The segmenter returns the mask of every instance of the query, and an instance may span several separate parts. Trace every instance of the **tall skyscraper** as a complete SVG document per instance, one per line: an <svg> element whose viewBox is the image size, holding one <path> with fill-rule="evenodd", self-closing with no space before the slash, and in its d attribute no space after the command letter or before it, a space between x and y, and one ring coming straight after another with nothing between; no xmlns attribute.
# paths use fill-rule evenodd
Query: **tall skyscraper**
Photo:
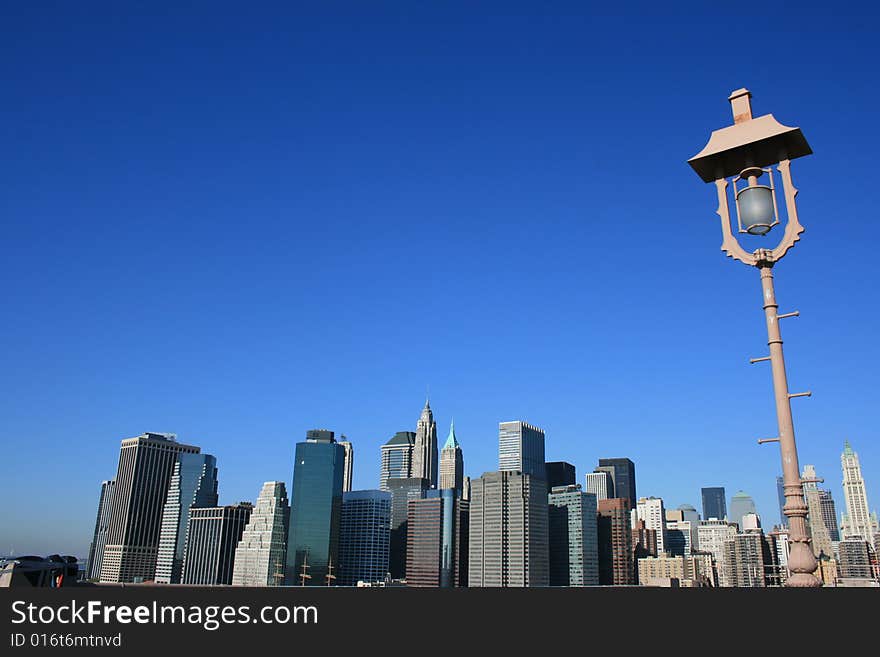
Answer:
<svg viewBox="0 0 880 657"><path fill-rule="evenodd" d="M606 499L610 499L614 497L612 479L610 473L606 471L596 471L598 472L587 473L585 477L586 481L586 492L593 494L597 497L597 501Z"/></svg>
<svg viewBox="0 0 880 657"><path fill-rule="evenodd" d="M548 498L550 586L595 586L599 584L597 510L597 503L595 495L583 492L580 485L572 484L552 488Z"/></svg>
<svg viewBox="0 0 880 657"><path fill-rule="evenodd" d="M705 487L701 489L702 497L702 504L703 520L707 521L711 519L724 520L727 518L726 491L724 487Z"/></svg>
<svg viewBox="0 0 880 657"><path fill-rule="evenodd" d="M340 535L339 566L337 584L344 586L356 586L359 581L376 582L384 580L389 571L389 537L391 514L391 492L376 490L358 490L344 493L343 498Z"/></svg>
<svg viewBox="0 0 880 657"><path fill-rule="evenodd" d="M876 513L869 514L867 494L858 456L852 449L847 439L841 458L841 462L843 474L843 487L847 513L843 515L841 522L841 533L844 540L851 537L860 537L872 547L876 549L875 542L875 536L880 532Z"/></svg>
<svg viewBox="0 0 880 657"><path fill-rule="evenodd" d="M665 512L663 500L655 497L639 498L636 507L635 512L633 517L644 521L647 528L656 532L657 554L662 555L667 552L666 539ZM633 525L635 528L635 521Z"/></svg>
<svg viewBox="0 0 880 657"><path fill-rule="evenodd" d="M468 575L468 585L472 587L528 587L549 585L548 522L547 490L545 481L541 478L515 471L486 472L471 485Z"/></svg>
<svg viewBox="0 0 880 657"><path fill-rule="evenodd" d="M406 577L408 537L408 505L409 501L423 498L429 488L428 480L421 478L393 478L388 480L388 485L391 495L390 544L389 567L389 572L392 579L401 579Z"/></svg>
<svg viewBox="0 0 880 657"><path fill-rule="evenodd" d="M548 490L555 487L566 486L572 486L576 484L576 469L574 465L570 463L562 461L556 462L545 462L545 468Z"/></svg>
<svg viewBox="0 0 880 657"><path fill-rule="evenodd" d="M164 506L156 566L155 582L167 584L181 582L187 524L191 507L215 507L218 503L218 487L216 458L208 454L193 454L181 453L175 464Z"/></svg>
<svg viewBox="0 0 880 657"><path fill-rule="evenodd" d="M612 498L598 501L597 507L599 574L600 584L621 586L635 584L635 577L631 524L631 512L629 500L625 498Z"/></svg>
<svg viewBox="0 0 880 657"><path fill-rule="evenodd" d="M111 502L112 493L115 486L115 479L102 482L94 532L88 559L87 574L87 579L98 579L100 575L110 518Z"/></svg>
<svg viewBox="0 0 880 657"><path fill-rule="evenodd" d="M840 537L839 530L834 500L833 501L831 491L820 489L819 492L820 505L823 519L832 542L840 542Z"/></svg>
<svg viewBox="0 0 880 657"><path fill-rule="evenodd" d="M291 585L325 585L329 565L338 568L338 550L344 475L344 449L335 441L333 432L326 430L309 430L305 441L296 444L293 479L289 536L287 544L286 582Z"/></svg>
<svg viewBox="0 0 880 657"><path fill-rule="evenodd" d="M412 459L412 478L424 478L429 481L429 487L436 488L438 484L438 447L436 423L427 399L418 421Z"/></svg>
<svg viewBox="0 0 880 657"><path fill-rule="evenodd" d="M781 476L776 476L776 483L779 514L781 527L788 527L788 520L784 513L785 498L784 491L784 478Z"/></svg>
<svg viewBox="0 0 880 657"><path fill-rule="evenodd" d="M469 502L460 498L453 487L427 491L425 498L410 500L408 504L408 528L406 573L407 587L456 587L467 586L468 570Z"/></svg>
<svg viewBox="0 0 880 657"><path fill-rule="evenodd" d="M521 421L499 423L499 471L516 471L546 481L545 456L545 435L543 430Z"/></svg>
<svg viewBox="0 0 880 657"><path fill-rule="evenodd" d="M752 497L743 491L739 491L731 498L730 507L730 520L737 523L742 532L743 526L742 517L748 513L753 513L758 514Z"/></svg>
<svg viewBox="0 0 880 657"><path fill-rule="evenodd" d="M808 524L812 542L811 546L816 557L824 555L831 557L834 553L831 537L824 520L819 490L816 483L817 475L813 465L805 465L802 474L804 496L808 509Z"/></svg>
<svg viewBox="0 0 880 657"><path fill-rule="evenodd" d="M628 458L604 458L599 460L599 464L596 470L609 472L612 478L614 492L615 498L624 498L629 500L630 507L633 508L637 501L636 492L636 483L635 464Z"/></svg>
<svg viewBox="0 0 880 657"><path fill-rule="evenodd" d="M232 583L236 550L253 508L252 504L243 502L235 505L203 508L191 507L186 532L186 543L184 555L182 583L189 585L228 585Z"/></svg>
<svg viewBox="0 0 880 657"><path fill-rule="evenodd" d="M154 579L162 521L163 509L170 479L179 454L184 453L198 454L200 447L178 443L174 434L145 433L136 437L122 440L115 487L111 500L110 518L99 580L112 583L145 581Z"/></svg>
<svg viewBox="0 0 880 657"><path fill-rule="evenodd" d="M464 480L464 474L463 455L455 433L453 420L451 424L449 434L440 455L440 474L439 489L454 489L460 498L462 495Z"/></svg>
<svg viewBox="0 0 880 657"><path fill-rule="evenodd" d="M286 549L289 527L290 508L284 482L270 481L264 483L235 551L232 585L241 586L280 586L284 582L286 558Z"/></svg>
<svg viewBox="0 0 880 657"><path fill-rule="evenodd" d="M351 442L345 439L345 435L341 436L342 440L339 441L339 445L344 449L344 459L343 492L347 492L352 490L353 480L353 461L354 457L353 452L353 447Z"/></svg>
<svg viewBox="0 0 880 657"><path fill-rule="evenodd" d="M412 463L415 438L416 434L412 432L398 432L381 447L382 457L379 490L389 491L388 480L394 478L402 479L412 477Z"/></svg>

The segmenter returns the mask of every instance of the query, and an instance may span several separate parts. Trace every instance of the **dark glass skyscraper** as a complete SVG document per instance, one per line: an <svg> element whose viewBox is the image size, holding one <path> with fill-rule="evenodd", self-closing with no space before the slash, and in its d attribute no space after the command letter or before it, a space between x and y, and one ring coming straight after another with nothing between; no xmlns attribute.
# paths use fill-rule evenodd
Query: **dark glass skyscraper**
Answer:
<svg viewBox="0 0 880 657"><path fill-rule="evenodd" d="M635 508L638 500L636 496L636 483L635 466L632 460L628 458L603 458L599 460L597 471L606 471L611 475L615 498L624 499L628 500L631 508Z"/></svg>
<svg viewBox="0 0 880 657"><path fill-rule="evenodd" d="M835 507L835 503L832 497L831 491L819 489L819 494L822 516L830 537L832 541L840 541L840 536Z"/></svg>
<svg viewBox="0 0 880 657"><path fill-rule="evenodd" d="M361 581L373 583L384 580L389 570L389 539L391 496L389 492L376 490L347 491L343 495L340 536L338 579L336 583L343 586L355 586Z"/></svg>
<svg viewBox="0 0 880 657"><path fill-rule="evenodd" d="M703 520L708 520L714 518L720 520L726 519L727 513L725 487L706 487L701 489L702 495L702 502Z"/></svg>
<svg viewBox="0 0 880 657"><path fill-rule="evenodd" d="M448 587L467 586L468 561L469 503L456 495L455 489L427 490L425 498L408 501L408 528L406 573L407 585L413 587Z"/></svg>
<svg viewBox="0 0 880 657"><path fill-rule="evenodd" d="M344 475L345 449L335 441L333 432L325 430L309 430L305 441L296 444L287 557L286 582L291 585L325 585L329 565L332 561L334 571L339 565L338 550Z"/></svg>
<svg viewBox="0 0 880 657"><path fill-rule="evenodd" d="M392 478L386 481L392 497L391 504L389 571L392 579L403 579L406 575L408 528L408 501L422 499L430 486L430 482L423 478Z"/></svg>
<svg viewBox="0 0 880 657"><path fill-rule="evenodd" d="M545 465L548 491L555 487L576 485L576 470L573 464L566 462L547 462Z"/></svg>
<svg viewBox="0 0 880 657"><path fill-rule="evenodd" d="M385 491L389 491L388 480L394 478L399 479L411 477L414 445L416 433L402 431L397 433L381 447L381 465L379 489Z"/></svg>

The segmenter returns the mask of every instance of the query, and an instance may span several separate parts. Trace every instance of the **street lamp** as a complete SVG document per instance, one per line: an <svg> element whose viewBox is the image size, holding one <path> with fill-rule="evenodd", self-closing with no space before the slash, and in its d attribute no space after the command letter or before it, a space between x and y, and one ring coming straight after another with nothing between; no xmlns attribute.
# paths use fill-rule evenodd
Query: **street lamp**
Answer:
<svg viewBox="0 0 880 657"><path fill-rule="evenodd" d="M723 238L721 249L727 256L759 269L763 293L763 304L768 334L769 356L751 359L751 362L771 361L779 436L758 442L779 442L782 460L785 502L783 511L790 525L789 587L814 587L822 585L813 574L817 568L806 527L807 507L805 503L796 447L790 401L792 397L809 396L810 392L789 394L778 319L797 316L797 312L779 315L773 283L772 267L797 243L804 230L798 219L795 201L797 190L791 181L790 160L813 153L800 130L782 125L770 114L752 118L750 92L740 88L729 96L735 124L714 131L704 149L688 161L703 181L715 183L719 202L717 213L720 217ZM733 235L730 215L729 188L731 184L737 218L738 233L765 236L780 222L772 167L775 165L781 181L785 204L786 223L782 239L774 248L759 248L750 254Z"/></svg>

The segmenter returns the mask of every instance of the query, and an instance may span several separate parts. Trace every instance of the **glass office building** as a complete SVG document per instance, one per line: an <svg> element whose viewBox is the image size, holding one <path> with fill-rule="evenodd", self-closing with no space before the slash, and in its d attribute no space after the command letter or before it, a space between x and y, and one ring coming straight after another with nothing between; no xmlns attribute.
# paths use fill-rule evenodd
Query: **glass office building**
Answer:
<svg viewBox="0 0 880 657"><path fill-rule="evenodd" d="M391 493L378 490L344 492L341 516L338 577L335 583L345 586L356 586L359 581L368 582L383 581L389 571L389 542L391 507Z"/></svg>
<svg viewBox="0 0 880 657"><path fill-rule="evenodd" d="M545 435L543 430L521 421L499 423L499 471L517 471L546 482L545 455Z"/></svg>
<svg viewBox="0 0 880 657"><path fill-rule="evenodd" d="M332 563L334 570L339 566L338 550L343 489L345 450L335 441L333 432L325 430L312 430L307 433L306 441L296 444L292 492L290 523L287 553L286 582L291 585L326 585L328 566Z"/></svg>

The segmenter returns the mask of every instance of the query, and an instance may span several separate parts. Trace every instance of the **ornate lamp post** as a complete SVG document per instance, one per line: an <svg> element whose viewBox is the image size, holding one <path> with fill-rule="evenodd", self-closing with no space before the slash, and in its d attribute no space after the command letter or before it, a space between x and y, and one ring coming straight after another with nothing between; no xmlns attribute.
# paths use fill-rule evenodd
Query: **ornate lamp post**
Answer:
<svg viewBox="0 0 880 657"><path fill-rule="evenodd" d="M758 442L779 442L782 460L785 501L783 510L790 523L789 587L813 587L822 585L813 574L817 567L806 528L807 507L805 503L796 447L790 401L791 397L810 396L810 392L789 394L778 320L798 315L797 311L779 316L773 282L772 267L795 245L804 229L798 219L795 201L797 190L791 181L790 160L812 153L800 129L781 125L771 114L752 118L749 90L739 89L729 96L734 116L734 124L714 131L704 149L688 162L704 182L715 182L717 191L723 239L721 249L727 256L759 269L763 293L763 304L768 334L769 356L751 359L752 363L770 360L772 371L779 434L777 438L763 439ZM773 248L760 248L749 254L732 233L729 198L733 196L739 233L764 236L779 222L773 164L781 180L786 212L786 224L781 241Z"/></svg>

